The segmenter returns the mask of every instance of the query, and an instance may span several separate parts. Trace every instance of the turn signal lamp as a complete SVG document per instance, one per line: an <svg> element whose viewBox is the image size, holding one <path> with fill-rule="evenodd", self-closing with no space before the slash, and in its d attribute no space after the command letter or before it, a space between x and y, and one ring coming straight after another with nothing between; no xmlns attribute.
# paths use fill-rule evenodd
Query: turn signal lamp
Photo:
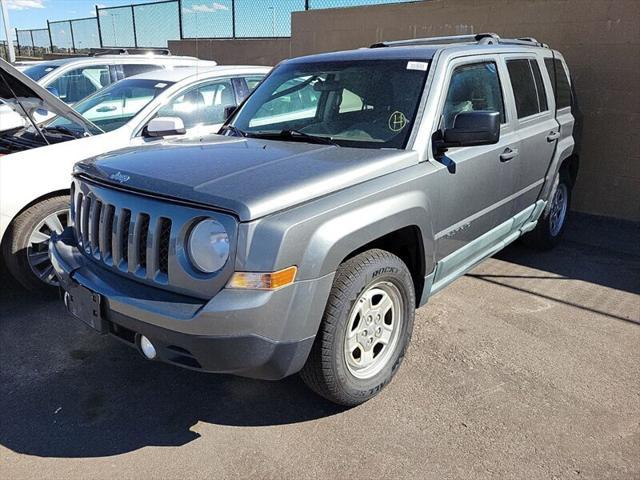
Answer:
<svg viewBox="0 0 640 480"><path fill-rule="evenodd" d="M247 289L274 290L284 287L294 282L297 271L297 266L293 266L274 272L236 272L229 281L227 288Z"/></svg>

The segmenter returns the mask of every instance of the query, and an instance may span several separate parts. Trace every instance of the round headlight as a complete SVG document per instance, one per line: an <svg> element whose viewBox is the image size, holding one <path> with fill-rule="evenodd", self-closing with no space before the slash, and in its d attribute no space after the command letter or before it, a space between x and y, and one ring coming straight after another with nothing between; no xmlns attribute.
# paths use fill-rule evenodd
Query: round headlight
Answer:
<svg viewBox="0 0 640 480"><path fill-rule="evenodd" d="M198 223L191 231L188 242L188 253L190 260L197 269L205 273L212 273L221 269L228 259L230 247L228 234L222 224L212 219L207 219Z"/></svg>

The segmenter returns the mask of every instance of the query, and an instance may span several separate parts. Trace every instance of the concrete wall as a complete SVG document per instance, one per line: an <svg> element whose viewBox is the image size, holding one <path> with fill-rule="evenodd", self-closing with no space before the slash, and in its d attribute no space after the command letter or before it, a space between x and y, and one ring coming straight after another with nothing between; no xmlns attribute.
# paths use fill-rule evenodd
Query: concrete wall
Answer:
<svg viewBox="0 0 640 480"><path fill-rule="evenodd" d="M251 63L274 64L285 57L360 47L379 41L451 34L477 33L491 31L506 37L533 36L562 51L569 64L585 116L583 154L579 179L574 192L573 209L589 213L640 221L640 61L640 0L433 0L422 2L329 10L314 10L292 14L292 39L268 40L223 40L199 41L199 55L217 59L222 63ZM193 42L183 41L170 44L175 53L194 54Z"/></svg>
<svg viewBox="0 0 640 480"><path fill-rule="evenodd" d="M291 57L291 38L277 38L275 39L235 39L231 40L215 39L208 39L169 41L169 48L175 55L192 55L205 60L216 60L219 64L274 65L283 59Z"/></svg>

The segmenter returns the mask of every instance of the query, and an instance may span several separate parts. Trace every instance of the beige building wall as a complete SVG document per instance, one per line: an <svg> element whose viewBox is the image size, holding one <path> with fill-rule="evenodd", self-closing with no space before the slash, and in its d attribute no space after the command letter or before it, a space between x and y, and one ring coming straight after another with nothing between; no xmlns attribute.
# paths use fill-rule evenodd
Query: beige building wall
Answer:
<svg viewBox="0 0 640 480"><path fill-rule="evenodd" d="M433 0L412 3L301 12L292 14L292 37L288 39L264 40L198 40L198 55L204 58L213 58L224 64L274 64L286 57L361 47L378 41L455 34L494 32L506 37L532 36L563 52L570 67L584 115L584 133L580 173L574 193L573 209L583 212L640 221L640 0ZM194 40L170 43L173 53L195 54Z"/></svg>

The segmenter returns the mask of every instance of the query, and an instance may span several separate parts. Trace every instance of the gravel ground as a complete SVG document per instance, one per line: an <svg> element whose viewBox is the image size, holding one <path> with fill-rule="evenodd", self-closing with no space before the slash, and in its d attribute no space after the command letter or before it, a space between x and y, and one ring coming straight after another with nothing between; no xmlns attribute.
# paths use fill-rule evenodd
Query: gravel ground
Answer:
<svg viewBox="0 0 640 480"><path fill-rule="evenodd" d="M392 384L373 400L352 410L340 409L310 394L297 377L274 383L193 372L143 360L137 353L113 339L99 337L65 313L61 302L29 294L17 288L5 273L0 276L0 476L5 479L84 478L397 478L640 479L640 238L638 226L584 217L575 218L564 243L553 252L537 253L516 244L455 282L417 312L413 341L406 360Z"/></svg>

